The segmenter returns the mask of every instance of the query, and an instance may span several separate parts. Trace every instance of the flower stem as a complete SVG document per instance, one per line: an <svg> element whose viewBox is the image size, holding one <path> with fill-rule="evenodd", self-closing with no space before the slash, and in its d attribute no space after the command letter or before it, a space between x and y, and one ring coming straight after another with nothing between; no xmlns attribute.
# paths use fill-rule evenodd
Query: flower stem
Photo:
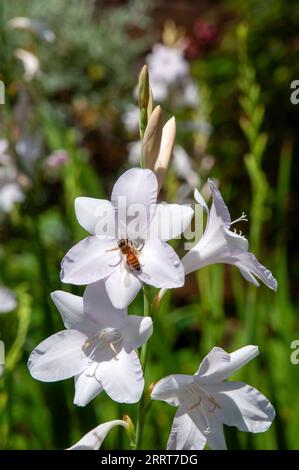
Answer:
<svg viewBox="0 0 299 470"><path fill-rule="evenodd" d="M149 408L146 403L148 398L146 392L143 392L143 394L138 405L138 410L136 430L135 450L141 449L142 440L143 436L144 424L146 415ZM149 316L151 312L150 299L150 288L147 286L143 286L143 311L144 317ZM145 371L148 358L148 341L142 346L141 355L141 363L143 368L143 372L145 375Z"/></svg>

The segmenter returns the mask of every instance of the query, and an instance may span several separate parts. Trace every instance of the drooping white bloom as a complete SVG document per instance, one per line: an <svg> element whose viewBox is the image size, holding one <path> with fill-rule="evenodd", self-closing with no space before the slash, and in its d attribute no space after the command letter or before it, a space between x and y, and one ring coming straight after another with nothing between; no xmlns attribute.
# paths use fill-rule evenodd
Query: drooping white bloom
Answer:
<svg viewBox="0 0 299 470"><path fill-rule="evenodd" d="M258 355L258 346L246 346L230 354L216 346L204 359L195 375L171 375L161 380L154 386L151 397L157 400L162 400L173 406L178 406L168 443L167 449L174 450L189 450L203 449L206 444L212 449L225 450L226 446L223 430L223 424L230 426L235 426L241 431L246 431L256 433L266 431L270 426L275 416L275 410L266 397L254 388L242 382L226 381L228 377Z"/></svg>
<svg viewBox="0 0 299 470"><path fill-rule="evenodd" d="M277 282L269 270L259 263L259 262L253 254L248 252L248 242L246 238L240 234L230 230L231 226L235 223L242 220L246 220L245 213L238 219L232 222L228 209L217 187L213 181L209 180L210 189L212 193L213 201L210 212L200 193L196 189L194 196L197 202L202 205L208 214L207 224L203 235L197 244L183 257L182 261L186 274L190 273L207 265L219 263L231 264L237 266L245 279L257 286L259 286L256 276L272 290L277 290Z"/></svg>
<svg viewBox="0 0 299 470"><path fill-rule="evenodd" d="M143 282L156 287L164 288L181 287L184 282L184 269L178 257L172 248L165 241L177 237L188 227L193 215L193 211L190 207L164 203L156 204L158 183L156 176L151 170L134 168L126 172L117 180L112 192L111 201L82 197L76 199L75 204L76 215L79 222L92 236L87 237L69 250L62 262L61 278L63 282L75 284L89 284L105 278L106 288L111 301L116 308L123 308L129 305L139 291ZM134 270L117 246L121 240L127 240L131 243L139 262L139 268Z"/></svg>
<svg viewBox="0 0 299 470"><path fill-rule="evenodd" d="M67 450L99 450L106 436L111 429L116 426L119 425L127 428L127 423L122 420L115 420L108 422L104 423L98 426L89 432L81 439L75 444Z"/></svg>
<svg viewBox="0 0 299 470"><path fill-rule="evenodd" d="M23 79L28 82L33 80L34 78L39 77L41 73L39 60L36 55L26 50L19 48L15 50L14 54L22 63L24 70Z"/></svg>
<svg viewBox="0 0 299 470"><path fill-rule="evenodd" d="M15 309L17 304L16 298L12 291L9 289L5 287L0 287L0 314L3 313L7 313Z"/></svg>
<svg viewBox="0 0 299 470"><path fill-rule="evenodd" d="M36 20L33 20L27 17L15 17L8 22L8 26L12 29L18 29L27 30L32 32L38 35L39 37L48 42L51 43L55 40L55 33L48 28L42 23Z"/></svg>
<svg viewBox="0 0 299 470"><path fill-rule="evenodd" d="M102 282L87 286L83 298L61 291L57 291L52 294L52 298L62 317L64 324L67 329L53 335L36 347L29 357L28 367L32 376L41 381L52 382L75 377L75 392L74 403L79 406L84 406L104 390L116 402L134 403L139 401L144 387L144 381L141 365L137 354L135 350L145 343L152 333L152 321L150 317L128 316L126 309L118 310L112 307Z"/></svg>

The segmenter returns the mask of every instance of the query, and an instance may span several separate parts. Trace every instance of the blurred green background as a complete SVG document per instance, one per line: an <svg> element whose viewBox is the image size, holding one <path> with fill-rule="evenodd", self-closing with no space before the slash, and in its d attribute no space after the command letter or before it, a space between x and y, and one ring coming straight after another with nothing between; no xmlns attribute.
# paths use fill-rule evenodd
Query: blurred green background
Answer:
<svg viewBox="0 0 299 470"><path fill-rule="evenodd" d="M249 239L251 249L278 279L279 289L275 294L262 285L259 289L246 284L234 267L212 266L188 276L184 287L166 295L154 323L154 334L150 341L150 360L146 372L146 386L171 373L194 373L203 357L215 344L230 351L247 344L258 344L261 356L245 367L237 376L262 391L275 405L277 416L270 430L263 434L251 435L225 427L228 447L234 449L299 449L299 367L290 363L291 341L299 339L298 308L299 254L298 245L298 125L299 105L290 103L291 82L299 78L299 2L276 0L220 1L164 0L99 1L85 0L2 0L0 7L0 79L5 83L5 104L0 106L0 194L0 282L16 293L17 307L10 313L0 315L0 338L6 345L6 368L0 379L0 449L65 449L99 423L118 418L127 412L135 422L138 405L120 405L113 402L103 393L83 409L73 406L73 380L53 384L39 383L31 378L26 365L28 355L39 342L62 328L62 321L50 298L50 292L61 288L81 295L83 288L60 284L59 276L60 262L67 249L86 235L74 218L73 202L76 196L109 197L113 183L119 174L134 164L134 143L138 138L134 92L141 66L152 59L151 52L157 44L179 51L188 68L188 75L180 84L173 80L161 102L166 115L176 115L178 128L174 164L169 172L162 196L169 202L191 200L194 184L205 193L208 176L217 180L234 219L243 211L249 215L249 223L241 229ZM147 417L143 448L165 449L175 409L161 402L154 402ZM104 443L104 449L130 448L125 432L120 428L112 430ZM130 307L130 313L142 314L142 299L138 297ZM12 198L8 184L13 185L20 197ZM186 99L186 86L192 96ZM170 77L173 69L165 67ZM182 255L182 246L175 246Z"/></svg>

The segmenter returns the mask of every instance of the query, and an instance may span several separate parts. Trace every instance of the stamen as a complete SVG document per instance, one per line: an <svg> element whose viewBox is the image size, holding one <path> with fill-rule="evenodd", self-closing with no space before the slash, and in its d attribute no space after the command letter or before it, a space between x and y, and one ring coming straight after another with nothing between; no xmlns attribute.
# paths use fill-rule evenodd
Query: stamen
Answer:
<svg viewBox="0 0 299 470"><path fill-rule="evenodd" d="M237 220L232 221L230 225L232 226L234 224L241 221L248 221L247 216L243 211L242 214L239 218L235 219Z"/></svg>
<svg viewBox="0 0 299 470"><path fill-rule="evenodd" d="M102 330L101 330L99 334L88 338L83 347L84 352L86 355L88 350L94 343L94 347L91 350L88 355L88 363L89 367L94 361L94 357L96 352L99 348L104 348L108 346L113 353L116 360L117 358L118 352L115 346L122 341L122 337L121 333L117 330L113 328L107 328Z"/></svg>
<svg viewBox="0 0 299 470"><path fill-rule="evenodd" d="M212 413L213 412L214 412L216 408L222 409L220 408L222 407L218 404L213 396L211 396L210 398L209 396L209 401L213 404L213 408L211 410L207 408L208 412Z"/></svg>
<svg viewBox="0 0 299 470"><path fill-rule="evenodd" d="M200 406L202 399L201 397L198 402L197 402L189 408L188 409L189 411L194 409L198 406Z"/></svg>

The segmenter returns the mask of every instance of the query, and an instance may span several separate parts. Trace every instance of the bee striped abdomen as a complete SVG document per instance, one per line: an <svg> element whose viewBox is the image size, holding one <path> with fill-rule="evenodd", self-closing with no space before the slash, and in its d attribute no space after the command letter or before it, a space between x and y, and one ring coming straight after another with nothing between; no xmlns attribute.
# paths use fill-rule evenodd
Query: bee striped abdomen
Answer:
<svg viewBox="0 0 299 470"><path fill-rule="evenodd" d="M134 270L140 271L141 267L139 260L135 253L131 251L126 257L126 261L128 265L131 269L136 269Z"/></svg>

